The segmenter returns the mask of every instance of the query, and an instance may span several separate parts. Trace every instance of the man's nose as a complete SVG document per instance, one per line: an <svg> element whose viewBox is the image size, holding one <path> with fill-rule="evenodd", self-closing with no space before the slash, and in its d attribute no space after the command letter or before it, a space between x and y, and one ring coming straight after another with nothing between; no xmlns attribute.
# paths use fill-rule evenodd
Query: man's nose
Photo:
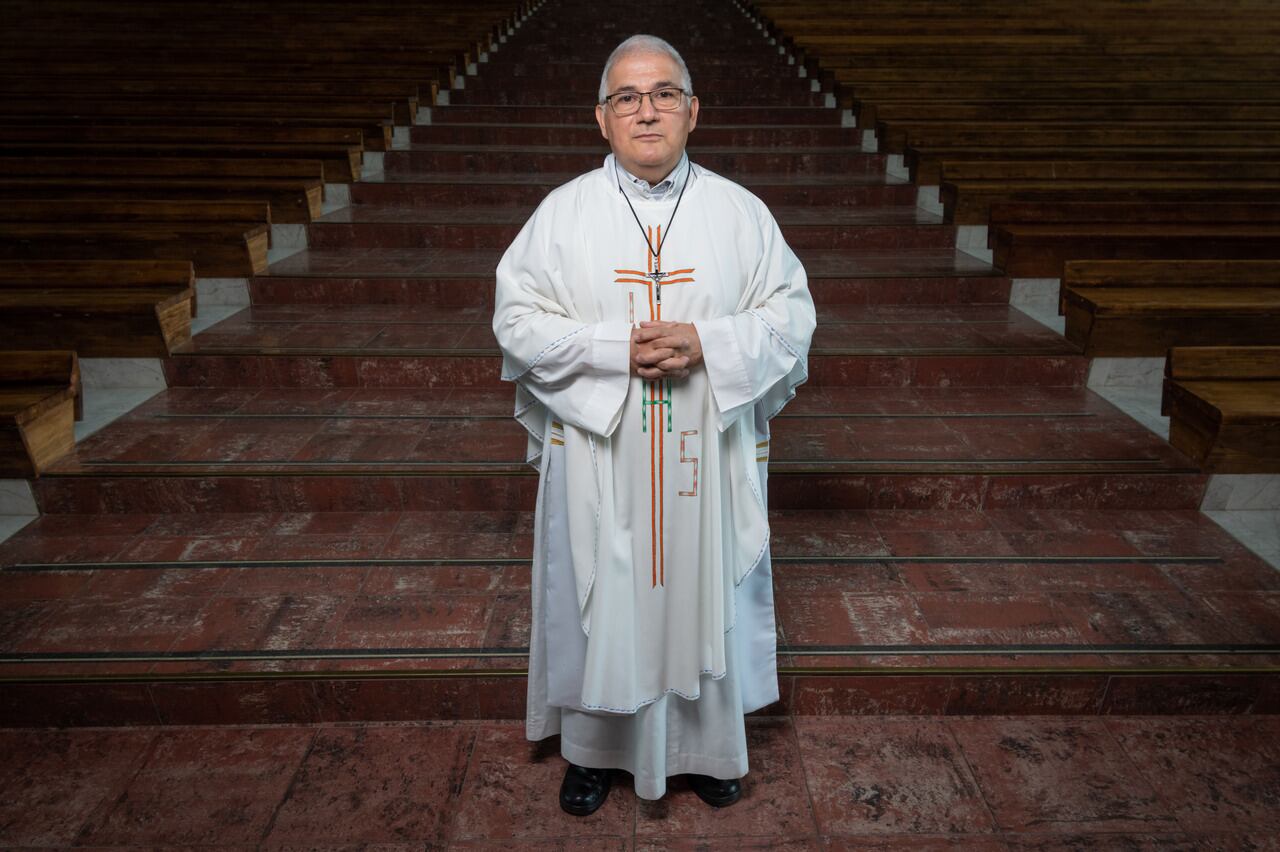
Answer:
<svg viewBox="0 0 1280 852"><path fill-rule="evenodd" d="M656 120L658 116L658 112L654 106L651 95L646 95L641 98L640 108L638 114L639 120L648 122Z"/></svg>

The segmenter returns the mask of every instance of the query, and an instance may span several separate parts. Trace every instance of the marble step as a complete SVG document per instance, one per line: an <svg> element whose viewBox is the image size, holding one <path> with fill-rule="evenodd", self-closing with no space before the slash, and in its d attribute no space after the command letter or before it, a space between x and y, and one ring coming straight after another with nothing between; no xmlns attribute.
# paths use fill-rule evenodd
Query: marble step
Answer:
<svg viewBox="0 0 1280 852"><path fill-rule="evenodd" d="M390 207L364 204L343 208L314 221L308 228L308 247L321 250L404 248L492 249L502 251L514 240L533 210L526 206ZM771 211L780 225L785 239L794 251L809 248L872 252L954 248L956 232L954 226L944 225L941 217L914 207L847 209L829 211L806 207L776 207Z"/></svg>
<svg viewBox="0 0 1280 852"><path fill-rule="evenodd" d="M586 81L598 85L604 64L591 61L562 61L551 63L524 60L518 55L497 55L478 72L477 81L486 85L497 83L509 86L576 85ZM696 93L701 90L716 91L722 86L735 85L740 86L747 82L769 84L791 77L800 79L800 66L789 63L789 59L779 54L762 51L753 51L732 62L703 61L701 56L686 58Z"/></svg>
<svg viewBox="0 0 1280 852"><path fill-rule="evenodd" d="M574 126L593 122L593 104L589 102L584 104L539 105L453 104L436 107L431 110L431 124L470 124L474 123L507 125L542 124ZM820 106L703 106L700 110L698 127L704 130L724 126L740 125L776 127L798 125L839 127L841 121L838 110Z"/></svg>
<svg viewBox="0 0 1280 852"><path fill-rule="evenodd" d="M477 145L590 146L603 144L601 134L589 111L580 110L573 120L554 123L480 123L442 122L411 127L410 136L413 145ZM749 147L760 148L805 146L816 147L844 146L857 149L861 144L863 131L830 123L810 125L720 125L704 123L700 115L699 124L690 136L689 156L696 162L703 163L700 147Z"/></svg>
<svg viewBox="0 0 1280 852"><path fill-rule="evenodd" d="M482 174L517 172L533 173L580 174L598 168L609 151L603 139L597 138L597 144L577 147L520 145L416 144L409 148L389 151L384 156L385 174L449 173ZM871 177L885 175L887 159L884 155L870 154L844 147L722 147L700 146L689 151L695 161L713 171L747 184L751 175Z"/></svg>
<svg viewBox="0 0 1280 852"><path fill-rule="evenodd" d="M0 642L2 724L148 724L198 720L203 724L316 720L523 718L532 514L526 511L417 511L385 507L357 512L46 515L0 547L0 605L8 627ZM1193 511L1109 511L1024 507L999 510L772 512L781 702L768 712L811 715L1100 714L1228 714L1277 712L1280 594L1279 576L1203 515ZM132 617L118 618L126 600Z"/></svg>
<svg viewBox="0 0 1280 852"><path fill-rule="evenodd" d="M709 107L768 106L803 107L825 107L828 103L829 93L816 92L805 86L806 81L797 77L795 83L787 85L784 90L758 92L748 86L723 93L708 90L707 95ZM558 105L573 101L575 92L564 93L556 86L529 86L473 89L469 87L450 91L448 103L487 105L495 104L525 106ZM579 87L577 94L579 102L589 105L596 103L597 90L593 87Z"/></svg>
<svg viewBox="0 0 1280 852"><path fill-rule="evenodd" d="M269 275L250 279L250 291L254 305L321 305L432 304L444 307L493 306L494 270L501 255L496 251L434 250L354 250L328 251L311 248L272 265ZM796 251L805 266L811 291L817 304L927 304L1008 303L1010 282L990 266L966 253L952 251L870 252L801 247ZM882 208L850 208L832 211L795 211L814 216L879 216ZM335 212L333 221L363 216L379 206L362 204L359 209ZM429 211L448 211L446 207L423 208ZM901 208L914 217L912 208Z"/></svg>
<svg viewBox="0 0 1280 852"><path fill-rule="evenodd" d="M248 308L206 330L176 350L164 366L169 386L386 387L497 386L499 356L488 310L478 307L372 305L365 308L277 305ZM1066 340L1008 305L883 305L834 304L822 306L809 358L810 384L868 387L940 387L1028 385L1075 386L1083 382L1086 362Z"/></svg>
<svg viewBox="0 0 1280 852"><path fill-rule="evenodd" d="M548 192L587 171L601 166L605 153L602 149L599 157L575 171L547 172L520 171L518 164L506 172L387 172L349 185L352 204L372 204L388 206L435 206L443 204L537 205ZM735 180L771 206L859 207L916 205L917 188L907 180L876 173L846 175L750 174L735 176Z"/></svg>
<svg viewBox="0 0 1280 852"><path fill-rule="evenodd" d="M240 504L278 511L374 510L383 505L415 510L498 507L515 510L533 499L533 469L525 464L525 434L511 418L511 387L359 388L253 388L173 387L85 441L35 485L44 512L229 511ZM792 509L1092 507L1190 508L1198 505L1204 481L1178 452L1093 394L1077 388L900 388L895 390L809 387L775 422L770 467L772 506Z"/></svg>
<svg viewBox="0 0 1280 852"><path fill-rule="evenodd" d="M812 93L812 79L800 77L795 69L787 75L781 66L771 64L754 67L755 72L737 76L732 69L723 69L713 74L703 74L693 78L694 93L701 100L706 96L709 107L719 103L800 103ZM550 103L578 103L593 104L597 102L601 65L592 75L589 71L572 77L545 75L506 75L485 69L485 73L466 79L460 102L503 102L515 92L522 98L535 93L554 98ZM590 63L584 63L573 70L580 70Z"/></svg>

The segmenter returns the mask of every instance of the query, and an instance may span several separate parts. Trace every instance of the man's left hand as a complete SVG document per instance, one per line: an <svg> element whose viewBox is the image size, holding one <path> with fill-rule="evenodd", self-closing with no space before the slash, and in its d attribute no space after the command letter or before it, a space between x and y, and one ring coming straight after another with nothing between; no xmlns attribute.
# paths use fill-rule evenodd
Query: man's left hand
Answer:
<svg viewBox="0 0 1280 852"><path fill-rule="evenodd" d="M646 379L669 378L682 378L688 375L689 370L702 363L703 355L699 337L694 324L662 321L642 321L639 328L633 332L633 339L637 345L636 363L638 375Z"/></svg>

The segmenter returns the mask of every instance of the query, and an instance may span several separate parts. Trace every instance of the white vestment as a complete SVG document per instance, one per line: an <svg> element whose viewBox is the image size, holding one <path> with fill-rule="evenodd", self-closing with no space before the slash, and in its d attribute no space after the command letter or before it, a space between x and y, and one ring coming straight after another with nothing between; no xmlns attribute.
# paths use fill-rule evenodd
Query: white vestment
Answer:
<svg viewBox="0 0 1280 852"><path fill-rule="evenodd" d="M551 192L519 234L498 266L494 330L504 355L503 377L517 383L516 416L529 432L529 461L540 466L534 562L527 734L533 740L561 733L563 756L580 765L623 768L635 774L638 795L660 798L668 775L692 772L733 779L747 772L743 714L777 700L776 647L765 496L769 420L803 382L815 315L804 272L763 203L740 187L683 159L671 177L673 190L661 196L639 192L609 157L603 166ZM704 351L704 365L682 380L645 381L629 374L629 342L633 326L648 318L694 322Z"/></svg>

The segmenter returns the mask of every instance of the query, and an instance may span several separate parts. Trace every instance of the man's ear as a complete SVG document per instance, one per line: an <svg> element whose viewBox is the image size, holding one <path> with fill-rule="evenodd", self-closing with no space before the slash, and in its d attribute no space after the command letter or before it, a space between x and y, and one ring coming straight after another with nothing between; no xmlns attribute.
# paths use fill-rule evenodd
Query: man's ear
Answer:
<svg viewBox="0 0 1280 852"><path fill-rule="evenodd" d="M690 96L690 131L694 130L696 127L699 110L699 102L697 96Z"/></svg>
<svg viewBox="0 0 1280 852"><path fill-rule="evenodd" d="M603 138L609 141L609 137L604 112L606 106L598 104L595 108L595 117L600 129Z"/></svg>

